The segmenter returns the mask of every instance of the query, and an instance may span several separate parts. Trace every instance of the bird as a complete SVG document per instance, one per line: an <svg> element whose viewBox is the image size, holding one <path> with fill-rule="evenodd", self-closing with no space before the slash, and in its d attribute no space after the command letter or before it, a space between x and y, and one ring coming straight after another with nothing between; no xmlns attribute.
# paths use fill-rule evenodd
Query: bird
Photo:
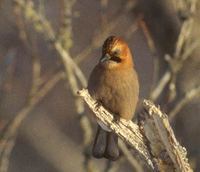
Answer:
<svg viewBox="0 0 200 172"><path fill-rule="evenodd" d="M135 113L136 108L139 97L139 84L138 77L133 60L131 52L126 42L122 38L115 36L109 36L103 43L102 51L102 55L98 63L94 68L91 73L88 82L88 89L89 93L98 103L104 107L110 112L114 114L114 119L119 120L119 119L132 120ZM120 155L118 144L118 136L100 121L97 120L98 126L92 150L92 153L95 158L105 158L114 161L118 159Z"/></svg>

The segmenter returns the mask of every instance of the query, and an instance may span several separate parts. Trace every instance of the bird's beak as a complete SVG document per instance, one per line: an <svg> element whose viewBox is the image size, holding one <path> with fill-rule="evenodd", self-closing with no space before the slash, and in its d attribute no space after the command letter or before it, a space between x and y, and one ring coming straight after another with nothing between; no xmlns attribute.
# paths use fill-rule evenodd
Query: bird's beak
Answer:
<svg viewBox="0 0 200 172"><path fill-rule="evenodd" d="M107 53L101 57L100 62L104 62L109 60L110 58L111 60L111 56Z"/></svg>

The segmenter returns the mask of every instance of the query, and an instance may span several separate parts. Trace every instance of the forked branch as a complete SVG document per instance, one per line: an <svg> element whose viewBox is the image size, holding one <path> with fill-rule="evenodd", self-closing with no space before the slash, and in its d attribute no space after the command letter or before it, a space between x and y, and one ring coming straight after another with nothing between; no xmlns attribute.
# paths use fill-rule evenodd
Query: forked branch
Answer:
<svg viewBox="0 0 200 172"><path fill-rule="evenodd" d="M82 90L78 91L78 95L82 97L88 105L90 109L94 112L96 118L101 121L113 131L125 142L130 145L133 149L137 150L138 153L147 163L154 171L168 171L191 172L193 171L190 166L188 162L186 149L180 145L176 139L173 131L169 123L167 115L165 114L157 107L151 102L147 100L143 100L144 113L140 117L140 121L138 125L132 122L121 119L118 121L113 120L113 114L109 113L102 105L98 105L97 101L92 98L89 94L87 88Z"/></svg>

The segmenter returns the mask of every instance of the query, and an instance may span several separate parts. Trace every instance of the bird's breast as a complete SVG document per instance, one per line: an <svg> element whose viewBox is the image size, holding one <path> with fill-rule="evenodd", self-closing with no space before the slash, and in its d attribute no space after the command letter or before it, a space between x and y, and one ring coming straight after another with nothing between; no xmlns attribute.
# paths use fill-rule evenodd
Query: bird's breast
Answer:
<svg viewBox="0 0 200 172"><path fill-rule="evenodd" d="M97 66L93 71L91 75L89 80L88 87L90 93L93 97L102 103L104 107L105 107L112 112L116 114L126 114L128 119L129 117L133 115L138 97L139 88L138 83L137 76L135 72L131 67L131 69L121 70L105 70L102 68Z"/></svg>

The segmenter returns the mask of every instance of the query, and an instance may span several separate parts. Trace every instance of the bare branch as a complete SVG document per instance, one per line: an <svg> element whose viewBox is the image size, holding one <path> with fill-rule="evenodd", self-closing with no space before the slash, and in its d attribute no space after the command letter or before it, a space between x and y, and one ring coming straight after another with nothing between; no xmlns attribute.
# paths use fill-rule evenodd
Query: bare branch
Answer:
<svg viewBox="0 0 200 172"><path fill-rule="evenodd" d="M64 76L62 71L61 73L58 73L52 77L52 79L47 82L30 100L27 105L18 112L13 120L10 121L5 128L5 132L2 135L0 139L1 140L0 149L0 156L1 154L0 161L0 167L1 167L0 171L2 172L6 172L8 167L8 159L9 157L15 142L16 133L18 132L18 129L21 124L25 118L29 113L49 92Z"/></svg>
<svg viewBox="0 0 200 172"><path fill-rule="evenodd" d="M131 121L123 120L122 119L118 122L115 122L113 118L113 115L108 112L103 106L98 106L96 101L92 99L93 98L89 95L88 90L84 89L78 92L78 94L82 97L83 97L86 102L95 114L95 117L102 121L103 123L111 129L124 141L129 144L133 147L145 158L149 165L153 168L153 164L150 156L144 141L144 138L140 131L139 126Z"/></svg>
<svg viewBox="0 0 200 172"><path fill-rule="evenodd" d="M182 98L175 106L171 111L169 114L169 118L171 122L172 121L177 113L179 113L181 109L193 99L199 97L200 97L200 85L199 87L191 89L190 91L186 93L185 97Z"/></svg>
<svg viewBox="0 0 200 172"><path fill-rule="evenodd" d="M167 84L170 80L171 75L170 72L171 71L166 71L165 73L160 80L157 85L151 93L150 95L150 99L154 101L158 98L164 89Z"/></svg>
<svg viewBox="0 0 200 172"><path fill-rule="evenodd" d="M152 155L155 156L157 162L156 163L158 170L159 171L163 171L164 168L165 170L166 171L174 171L187 172L191 172L193 171L190 166L186 157L187 152L186 149L179 144L175 137L173 130L170 125L167 115L160 111L160 109L156 107L153 103L145 99L143 103L145 110L149 111L147 116L146 114L146 118L143 124L144 132L150 144L149 146L151 150L150 150Z"/></svg>
<svg viewBox="0 0 200 172"><path fill-rule="evenodd" d="M87 89L83 89L78 92L79 96L83 97L83 98L90 108L94 113L96 118L104 123L108 127L118 135L123 141L127 143L138 152L138 154L142 156L150 167L156 171L173 171L188 172L192 172L191 168L186 157L187 152L185 148L181 146L176 139L173 131L170 125L166 114L162 113L159 108L158 108L152 103L150 101L144 100L143 105L146 112L145 116L142 116L139 125L127 120L121 119L117 122L113 120L113 115L110 113L102 106L96 105L98 104L89 94Z"/></svg>
<svg viewBox="0 0 200 172"><path fill-rule="evenodd" d="M162 93L165 87L168 86L169 90L168 91L169 96L168 97L168 103L172 101L176 98L177 93L176 86L176 79L178 74L181 70L183 66L185 61L189 58L192 57L192 53L197 49L200 44L199 41L196 40L192 37L191 37L193 29L195 25L194 15L192 15L196 12L197 8L196 9L197 4L197 0L190 0L188 1L181 1L173 2L174 6L175 6L177 11L185 11L189 13L190 14L187 19L183 22L176 44L174 53L171 55L167 54L166 53L165 58L169 65L169 70L166 71L160 80L156 85L156 86L152 92L151 91L150 97L152 100L156 100Z"/></svg>
<svg viewBox="0 0 200 172"><path fill-rule="evenodd" d="M72 43L71 34L72 28L71 21L72 7L75 1L71 0L70 5L69 2L65 2L65 14L66 14L65 18L64 29L63 27L58 35L57 36L53 29L50 22L45 17L45 16L39 13L35 10L34 5L32 1L19 0L15 0L16 5L15 8L18 9L27 21L32 23L34 28L36 32L41 33L42 33L44 37L48 42L52 44L59 55L60 59L61 59L65 69L65 74L66 78L69 82L70 88L73 95L75 96L79 88L79 82L81 86L85 87L87 82L85 77L78 65L74 61L69 52L69 48L71 47ZM84 135L83 143L85 147L91 142L92 131L90 122L87 117L83 115L84 111L84 105L82 100L78 97L76 97L75 101L76 111L80 118L80 124L83 131ZM65 32L66 31L66 34L64 34Z"/></svg>

